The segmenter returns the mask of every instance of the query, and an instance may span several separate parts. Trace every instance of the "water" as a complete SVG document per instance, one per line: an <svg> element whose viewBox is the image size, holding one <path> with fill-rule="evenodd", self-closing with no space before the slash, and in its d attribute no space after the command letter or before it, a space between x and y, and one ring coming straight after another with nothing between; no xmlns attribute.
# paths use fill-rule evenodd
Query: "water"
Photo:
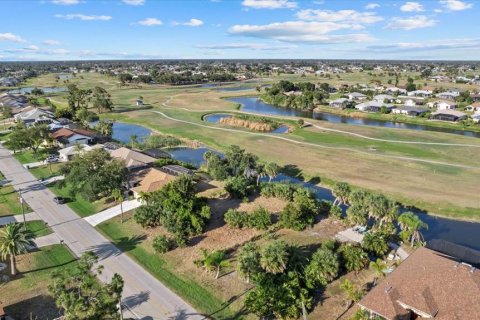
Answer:
<svg viewBox="0 0 480 320"><path fill-rule="evenodd" d="M65 87L38 87L38 89L40 89L46 94L54 93L63 92L67 90ZM32 90L36 87L21 87L23 88L19 88L7 91L7 93L14 94L31 94Z"/></svg>
<svg viewBox="0 0 480 320"><path fill-rule="evenodd" d="M151 135L151 130L142 126L133 124L129 124L120 122L114 122L112 128L112 139L127 144L131 143L131 135L137 135L137 141L141 142L147 137ZM92 122L89 126L94 127L97 122Z"/></svg>
<svg viewBox="0 0 480 320"><path fill-rule="evenodd" d="M447 128L442 128L424 125L411 124L389 121L375 120L363 118L356 118L347 116L343 116L326 112L315 112L296 109L279 107L269 104L264 103L256 97L239 97L235 98L229 98L226 100L236 103L242 104L242 110L248 112L259 114L269 115L292 116L310 118L336 123L342 123L354 125L359 125L380 127L415 130L441 132L480 138L480 133L476 132Z"/></svg>
<svg viewBox="0 0 480 320"><path fill-rule="evenodd" d="M235 92L242 91L255 90L255 87L245 86L237 86L235 87L230 87L220 88L216 89L216 91L223 92Z"/></svg>
<svg viewBox="0 0 480 320"><path fill-rule="evenodd" d="M283 126L280 126L276 129L270 132L270 133L279 134L284 134L288 133L289 129L290 128L286 125L281 125Z"/></svg>
<svg viewBox="0 0 480 320"><path fill-rule="evenodd" d="M191 164L198 168L204 163L204 154L209 151L215 152L221 155L221 154L215 151L208 148L196 148L180 147L175 148L170 148L165 151L171 154L172 158L178 160Z"/></svg>
<svg viewBox="0 0 480 320"><path fill-rule="evenodd" d="M221 118L230 118L233 116L229 114L211 114L209 115L204 116L203 120L207 122L213 123L217 123L219 122Z"/></svg>

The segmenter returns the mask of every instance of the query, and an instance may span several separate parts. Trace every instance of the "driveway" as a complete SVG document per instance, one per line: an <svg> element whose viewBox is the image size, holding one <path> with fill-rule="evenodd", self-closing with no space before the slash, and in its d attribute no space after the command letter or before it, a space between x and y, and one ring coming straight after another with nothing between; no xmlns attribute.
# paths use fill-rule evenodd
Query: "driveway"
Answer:
<svg viewBox="0 0 480 320"><path fill-rule="evenodd" d="M178 317L184 319L203 319L204 317L197 313L193 308L146 271L129 257L123 253L98 232L87 222L79 217L66 205L57 205L53 201L54 194L42 184L12 156L10 152L0 145L0 170L8 180L12 181L15 189L22 189L22 194L25 200L35 213L51 227L56 234L71 250L77 257L86 251L93 251L99 256L100 262L105 268L100 278L103 281L109 281L115 273L121 274L125 282L122 302L127 308L124 315L138 319L174 319Z"/></svg>
<svg viewBox="0 0 480 320"><path fill-rule="evenodd" d="M96 214L84 218L84 220L88 222L91 226L96 226L101 223L121 214L122 206L118 205L111 208L105 210ZM124 213L132 210L137 208L142 204L138 200L134 199L135 200L127 200L122 203Z"/></svg>

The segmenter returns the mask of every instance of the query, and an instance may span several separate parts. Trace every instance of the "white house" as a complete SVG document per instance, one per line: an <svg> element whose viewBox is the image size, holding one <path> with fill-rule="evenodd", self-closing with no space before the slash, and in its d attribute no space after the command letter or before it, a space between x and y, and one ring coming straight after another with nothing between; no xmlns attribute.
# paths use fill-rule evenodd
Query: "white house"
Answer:
<svg viewBox="0 0 480 320"><path fill-rule="evenodd" d="M473 120L473 122L478 123L480 123L480 112L478 112L476 113L471 116Z"/></svg>
<svg viewBox="0 0 480 320"><path fill-rule="evenodd" d="M452 90L448 90L450 91L443 92L436 95L437 98L442 99L450 100L454 100L461 95L459 91Z"/></svg>
<svg viewBox="0 0 480 320"><path fill-rule="evenodd" d="M367 99L368 97L365 95L361 93L355 92L351 92L353 93L349 93L346 95L349 100L354 101L352 100L362 101Z"/></svg>
<svg viewBox="0 0 480 320"><path fill-rule="evenodd" d="M383 102L373 101L369 101L355 105L355 109L366 112L380 112L384 106L387 110L391 110L395 107L393 105L384 103Z"/></svg>
<svg viewBox="0 0 480 320"><path fill-rule="evenodd" d="M53 113L39 108L34 108L25 112L21 112L15 115L14 118L16 122L23 122L27 126L38 124L50 124L55 122Z"/></svg>
<svg viewBox="0 0 480 320"><path fill-rule="evenodd" d="M329 102L329 106L331 107L344 109L349 101L347 98L340 98Z"/></svg>
<svg viewBox="0 0 480 320"><path fill-rule="evenodd" d="M438 110L452 110L456 108L457 107L456 103L447 101L438 100L436 101L428 102L427 105L430 108L435 108Z"/></svg>
<svg viewBox="0 0 480 320"><path fill-rule="evenodd" d="M431 96L433 92L429 90L416 90L407 93L408 96L423 97L429 97Z"/></svg>
<svg viewBox="0 0 480 320"><path fill-rule="evenodd" d="M394 102L396 98L390 95L385 94L381 94L373 97L373 101L383 102L390 103Z"/></svg>
<svg viewBox="0 0 480 320"><path fill-rule="evenodd" d="M90 150L96 149L103 148L103 145L99 144L92 146L90 146L86 144L79 144L71 146L58 150L59 156L60 161L66 162L71 160L74 156L80 153L87 152L92 151Z"/></svg>
<svg viewBox="0 0 480 320"><path fill-rule="evenodd" d="M475 102L471 104L466 107L466 110L469 111L475 112L480 111L480 102Z"/></svg>
<svg viewBox="0 0 480 320"><path fill-rule="evenodd" d="M400 88L396 87L389 87L385 89L385 92L395 94L403 94L401 95L407 94L407 90L405 89Z"/></svg>
<svg viewBox="0 0 480 320"><path fill-rule="evenodd" d="M392 114L401 114L414 117L425 113L429 111L426 109L413 106L400 106L393 109L391 110Z"/></svg>
<svg viewBox="0 0 480 320"><path fill-rule="evenodd" d="M73 146L79 144L91 144L95 137L95 133L88 130L82 129L76 129L62 128L52 133L52 137L56 142L58 146L65 147Z"/></svg>

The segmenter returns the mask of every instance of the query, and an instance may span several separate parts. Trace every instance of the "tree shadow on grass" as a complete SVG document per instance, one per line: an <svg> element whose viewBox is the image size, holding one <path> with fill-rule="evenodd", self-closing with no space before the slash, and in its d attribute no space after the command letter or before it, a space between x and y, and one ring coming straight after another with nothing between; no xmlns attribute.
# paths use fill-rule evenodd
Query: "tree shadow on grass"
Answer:
<svg viewBox="0 0 480 320"><path fill-rule="evenodd" d="M304 180L304 178L302 170L296 165L291 164L287 164L280 169L280 172L291 177L298 178L296 179Z"/></svg>
<svg viewBox="0 0 480 320"><path fill-rule="evenodd" d="M5 307L5 313L11 316L15 319L54 319L61 316L60 310L56 307L55 302L51 296L42 294L28 299L23 300Z"/></svg>
<svg viewBox="0 0 480 320"><path fill-rule="evenodd" d="M31 273L40 271L45 270L56 268L68 265L78 260L75 259L72 259L68 261L63 263L50 266L34 269L23 272L22 273L23 275Z"/></svg>

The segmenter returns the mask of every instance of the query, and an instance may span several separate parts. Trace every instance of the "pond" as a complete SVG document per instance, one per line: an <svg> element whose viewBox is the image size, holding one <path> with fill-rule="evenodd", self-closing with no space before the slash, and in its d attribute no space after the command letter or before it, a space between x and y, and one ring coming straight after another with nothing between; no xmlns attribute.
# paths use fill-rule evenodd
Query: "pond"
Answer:
<svg viewBox="0 0 480 320"><path fill-rule="evenodd" d="M54 93L63 92L67 90L65 87L38 87L36 88L40 89L46 94ZM7 91L7 93L14 94L31 94L32 90L36 87L23 87L19 88Z"/></svg>
<svg viewBox="0 0 480 320"><path fill-rule="evenodd" d="M247 86L238 86L234 87L228 87L220 88L216 89L216 91L221 92L233 92L244 91L253 90L257 89L255 87Z"/></svg>
<svg viewBox="0 0 480 320"><path fill-rule="evenodd" d="M292 116L311 118L336 123L342 123L354 125L359 125L380 127L406 129L425 131L431 131L447 133L480 138L480 133L469 131L456 129L435 127L426 125L421 125L402 123L398 122L349 117L326 112L315 112L289 108L279 107L269 104L263 102L256 97L238 97L234 98L229 98L225 100L241 104L243 111L259 114L269 115Z"/></svg>
<svg viewBox="0 0 480 320"><path fill-rule="evenodd" d="M131 136L134 135L137 137L137 141L143 141L146 137L150 136L152 131L149 129L139 125L125 123L119 122L114 122L112 128L112 139L127 144L131 142ZM90 127L94 128L97 122L90 123Z"/></svg>
<svg viewBox="0 0 480 320"><path fill-rule="evenodd" d="M203 164L204 160L204 154L209 151L213 151L221 155L223 154L208 148L199 148L179 147L176 148L171 148L164 150L171 154L172 158L191 164L198 168Z"/></svg>

